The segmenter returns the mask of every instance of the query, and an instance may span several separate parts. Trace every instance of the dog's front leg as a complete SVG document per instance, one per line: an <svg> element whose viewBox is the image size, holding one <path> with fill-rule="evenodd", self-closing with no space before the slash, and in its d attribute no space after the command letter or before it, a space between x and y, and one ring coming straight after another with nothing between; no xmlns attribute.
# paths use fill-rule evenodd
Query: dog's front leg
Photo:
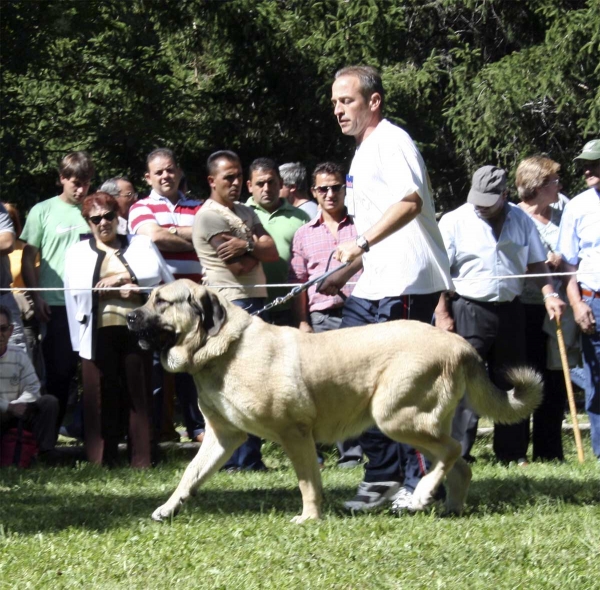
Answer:
<svg viewBox="0 0 600 590"><path fill-rule="evenodd" d="M162 521L176 515L181 506L195 491L199 486L223 466L238 446L244 442L246 434L240 431L220 428L216 430L207 422L204 440L197 454L187 467L179 484L167 502L153 512L152 518L157 521Z"/></svg>
<svg viewBox="0 0 600 590"><path fill-rule="evenodd" d="M320 471L317 458L315 443L312 436L299 433L286 436L282 441L282 445L290 459L297 475L303 503L302 515L295 516L291 522L298 524L310 519L321 519L322 484Z"/></svg>

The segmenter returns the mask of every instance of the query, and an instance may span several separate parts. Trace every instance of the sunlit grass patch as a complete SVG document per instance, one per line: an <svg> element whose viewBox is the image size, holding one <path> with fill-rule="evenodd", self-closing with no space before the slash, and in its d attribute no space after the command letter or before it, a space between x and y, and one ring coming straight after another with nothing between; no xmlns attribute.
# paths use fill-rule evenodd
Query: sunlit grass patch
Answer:
<svg viewBox="0 0 600 590"><path fill-rule="evenodd" d="M578 465L570 436L565 438L568 460L564 463L534 463L525 468L499 466L491 455L489 438L480 438L475 448L474 478L463 518L444 518L435 513L396 518L387 512L350 516L343 511L342 502L354 494L363 469L336 470L334 456L329 456L323 475L325 495L324 520L299 526L288 521L300 511L300 495L293 470L279 448L269 443L264 446L267 473L219 473L188 502L178 517L161 525L150 520L150 513L172 493L190 457L189 452L169 451L159 468L136 472L125 467L109 470L80 463L74 468L67 467L0 470L0 588L173 588L178 586L208 588L368 588L593 588L600 577L600 468L589 454L586 463ZM584 443L589 450L589 440L584 432Z"/></svg>

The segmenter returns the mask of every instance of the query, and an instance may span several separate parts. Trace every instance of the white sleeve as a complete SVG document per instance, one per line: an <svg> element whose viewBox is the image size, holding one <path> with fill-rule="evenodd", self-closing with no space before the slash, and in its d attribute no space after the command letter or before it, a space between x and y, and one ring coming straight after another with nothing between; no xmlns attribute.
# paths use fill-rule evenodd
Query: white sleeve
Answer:
<svg viewBox="0 0 600 590"><path fill-rule="evenodd" d="M574 215L572 213L572 207L569 202L565 208L561 218L558 241L557 242L557 250L569 264L576 266L579 264L579 252L580 254L579 240L576 232Z"/></svg>
<svg viewBox="0 0 600 590"><path fill-rule="evenodd" d="M167 265L162 255L154 243L150 239L150 248L152 249L158 260L160 276L163 283L170 283L176 280L174 276Z"/></svg>
<svg viewBox="0 0 600 590"><path fill-rule="evenodd" d="M440 220L438 226L443 239L445 248L449 259L451 269L455 261L456 249L454 239L454 227L450 218L446 213Z"/></svg>
<svg viewBox="0 0 600 590"><path fill-rule="evenodd" d="M20 356L21 367L19 388L20 394L18 398L11 403L30 403L35 401L41 397L40 387L40 383L34 368L26 353L22 353Z"/></svg>

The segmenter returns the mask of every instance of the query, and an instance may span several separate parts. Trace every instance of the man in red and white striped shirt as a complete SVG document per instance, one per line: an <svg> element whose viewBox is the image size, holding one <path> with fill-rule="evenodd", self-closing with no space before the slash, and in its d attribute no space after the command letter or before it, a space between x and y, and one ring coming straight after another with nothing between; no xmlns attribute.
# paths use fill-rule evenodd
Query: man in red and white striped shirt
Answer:
<svg viewBox="0 0 600 590"><path fill-rule="evenodd" d="M129 226L131 234L142 234L148 236L156 245L176 279L185 278L200 282L202 274L202 268L192 243L192 228L195 214L201 206L200 202L188 199L178 190L183 174L172 151L165 148L157 148L147 156L146 182L153 188L150 195L134 204L129 211ZM198 407L196 387L190 375L183 373L175 374L176 392L182 409L184 422L189 438L194 441L201 442L204 435L204 419ZM155 355L154 362L155 429L159 432L163 408L163 374L158 356Z"/></svg>
<svg viewBox="0 0 600 590"><path fill-rule="evenodd" d="M195 214L201 206L201 202L188 199L178 190L183 173L177 164L174 152L165 148L158 148L150 153L147 158L147 172L144 178L152 188L150 195L134 204L129 211L129 227L131 233L146 235L151 238L163 256L175 278L188 278L200 283L202 270L192 242L192 227Z"/></svg>

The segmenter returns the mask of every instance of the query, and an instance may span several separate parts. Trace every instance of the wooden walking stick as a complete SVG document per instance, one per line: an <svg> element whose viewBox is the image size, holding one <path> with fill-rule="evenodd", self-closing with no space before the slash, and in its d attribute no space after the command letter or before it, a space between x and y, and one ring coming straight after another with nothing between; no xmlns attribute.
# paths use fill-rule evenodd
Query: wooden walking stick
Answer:
<svg viewBox="0 0 600 590"><path fill-rule="evenodd" d="M566 387L568 400L573 426L574 434L579 462L584 463L584 454L578 421L574 396L570 374L569 364L560 321L560 317L556 317L557 335L559 349Z"/></svg>

